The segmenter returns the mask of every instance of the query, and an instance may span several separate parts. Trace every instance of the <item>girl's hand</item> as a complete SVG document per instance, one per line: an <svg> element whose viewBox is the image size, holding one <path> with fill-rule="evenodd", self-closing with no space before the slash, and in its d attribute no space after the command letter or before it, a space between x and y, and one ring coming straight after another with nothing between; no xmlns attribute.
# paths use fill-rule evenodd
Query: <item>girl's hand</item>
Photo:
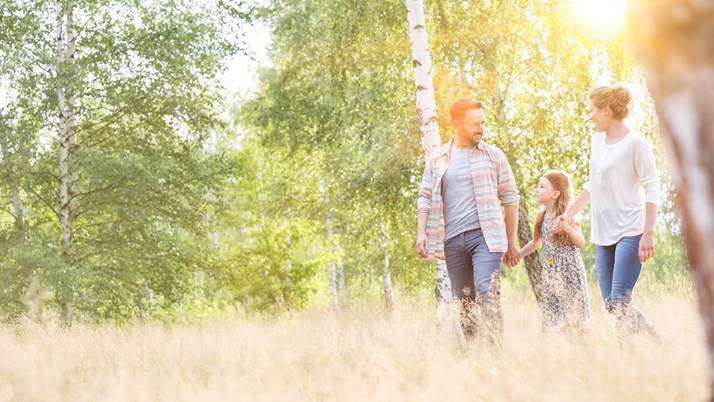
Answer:
<svg viewBox="0 0 714 402"><path fill-rule="evenodd" d="M556 234L562 234L566 233L570 225L570 218L565 215L559 215L554 221L552 230L553 229L554 230Z"/></svg>
<svg viewBox="0 0 714 402"><path fill-rule="evenodd" d="M555 225L556 223L555 231L558 233L563 233L567 232L570 227L570 223L566 216L561 216L556 220Z"/></svg>

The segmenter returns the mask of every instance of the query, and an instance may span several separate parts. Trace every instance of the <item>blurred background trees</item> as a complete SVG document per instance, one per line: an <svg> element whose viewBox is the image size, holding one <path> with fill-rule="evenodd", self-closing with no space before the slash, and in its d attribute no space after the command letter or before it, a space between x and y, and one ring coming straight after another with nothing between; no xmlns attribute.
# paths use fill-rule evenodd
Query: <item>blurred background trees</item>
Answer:
<svg viewBox="0 0 714 402"><path fill-rule="evenodd" d="M0 231L0 311L5 319L59 317L64 310L86 321L149 319L169 320L238 311L278 311L385 298L384 280L389 278L396 304L404 294L431 296L435 278L434 265L420 263L414 251L417 188L423 167L405 3L398 0L273 0L258 7L238 1L164 2L2 0L0 10ZM684 251L658 136L656 116L620 25L605 29L579 21L569 0L471 2L438 0L425 2L441 136L445 142L452 134L447 107L458 97L469 96L485 101L489 125L485 140L506 151L523 198L522 207L532 219L537 210L532 194L539 176L548 169L563 169L572 175L577 193L587 177L590 132L585 94L599 83L628 82L638 98L633 123L656 145L665 200L659 214L657 257L645 268L650 283L666 286L686 282ZM220 77L231 57L244 51L255 18L272 32L267 64L260 68L257 90L245 97L228 98ZM61 125L58 88L74 97L70 116L76 139L71 162L76 177L71 242L63 241L60 161ZM529 293L523 269L503 272L514 287ZM58 59L57 27L64 33L63 54L74 56ZM592 248L582 251L594 280ZM521 240L532 229L524 220Z"/></svg>

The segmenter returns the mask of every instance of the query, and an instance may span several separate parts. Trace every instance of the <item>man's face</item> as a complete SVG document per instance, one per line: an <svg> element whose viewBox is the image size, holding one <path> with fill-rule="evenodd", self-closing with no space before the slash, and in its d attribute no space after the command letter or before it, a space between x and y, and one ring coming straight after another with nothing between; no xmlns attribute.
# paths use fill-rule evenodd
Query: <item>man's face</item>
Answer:
<svg viewBox="0 0 714 402"><path fill-rule="evenodd" d="M466 112L462 121L455 120L454 124L456 128L459 145L463 147L474 146L480 142L485 131L485 126L486 122L484 110L482 109L469 109Z"/></svg>

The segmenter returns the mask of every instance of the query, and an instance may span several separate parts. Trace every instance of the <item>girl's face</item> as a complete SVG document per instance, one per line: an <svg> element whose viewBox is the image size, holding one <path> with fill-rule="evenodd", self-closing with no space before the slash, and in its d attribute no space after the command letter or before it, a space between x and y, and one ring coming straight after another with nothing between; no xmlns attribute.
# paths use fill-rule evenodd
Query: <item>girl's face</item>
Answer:
<svg viewBox="0 0 714 402"><path fill-rule="evenodd" d="M589 109L590 113L590 120L595 124L597 132L605 132L608 128L612 119L611 115L609 113L609 108L601 109L596 106L591 99L588 109Z"/></svg>
<svg viewBox="0 0 714 402"><path fill-rule="evenodd" d="M553 204L559 195L559 191L555 190L555 189L550 181L543 176L539 181L536 190L536 201L542 204L546 205Z"/></svg>

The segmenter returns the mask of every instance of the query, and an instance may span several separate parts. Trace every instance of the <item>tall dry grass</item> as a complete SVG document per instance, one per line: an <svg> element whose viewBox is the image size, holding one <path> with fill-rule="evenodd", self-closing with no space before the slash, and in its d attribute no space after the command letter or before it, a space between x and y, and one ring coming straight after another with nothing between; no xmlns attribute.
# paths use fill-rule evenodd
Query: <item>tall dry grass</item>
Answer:
<svg viewBox="0 0 714 402"><path fill-rule="evenodd" d="M158 326L75 328L70 331L26 325L0 328L0 401L344 401L427 401L450 400L487 401L702 401L707 396L708 369L701 326L693 299L690 295L639 296L639 305L672 343L658 345L639 335L632 351L623 351L616 340L613 320L603 312L602 304L593 297L594 329L587 339L540 333L540 315L531 298L504 288L505 335L502 349L493 350L476 343L465 347L435 325L431 300L404 300L391 318L377 305L359 305L343 311L317 310L275 318L244 318L229 322L169 328Z"/></svg>

